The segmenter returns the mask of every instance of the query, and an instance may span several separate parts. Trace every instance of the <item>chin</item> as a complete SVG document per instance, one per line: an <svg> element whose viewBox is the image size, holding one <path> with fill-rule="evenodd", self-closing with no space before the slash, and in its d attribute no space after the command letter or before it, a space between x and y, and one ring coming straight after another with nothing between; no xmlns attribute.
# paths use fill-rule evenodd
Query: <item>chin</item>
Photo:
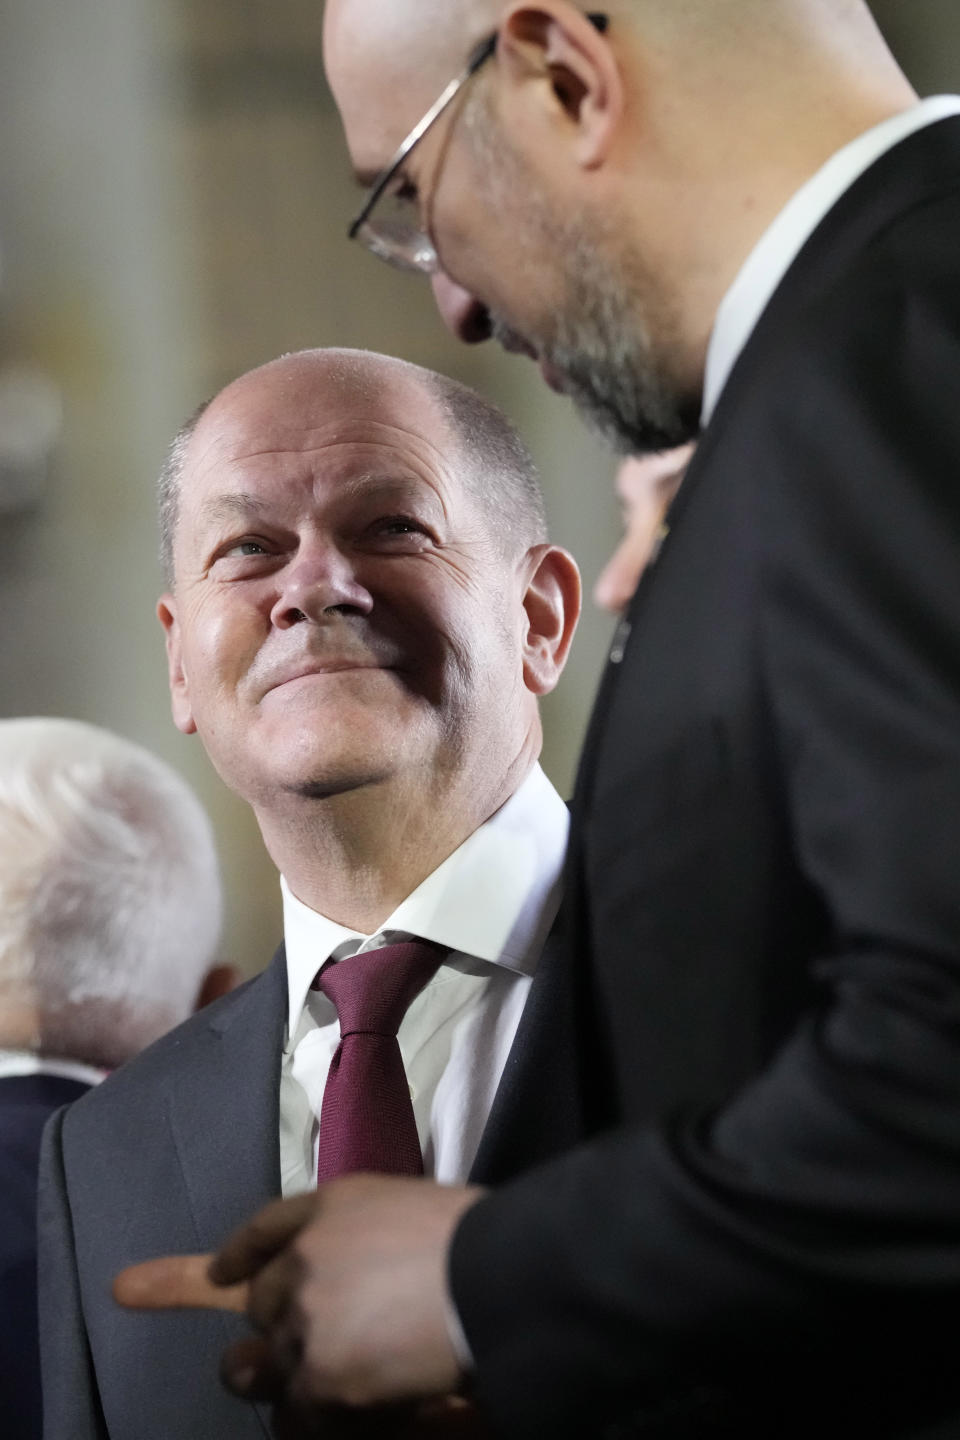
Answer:
<svg viewBox="0 0 960 1440"><path fill-rule="evenodd" d="M393 771L397 749L395 737L379 733L379 727L366 728L357 723L346 736L335 736L321 730L322 743L318 743L318 731L301 736L288 765L281 766L277 777L278 788L289 794L306 798L323 799L383 782Z"/></svg>

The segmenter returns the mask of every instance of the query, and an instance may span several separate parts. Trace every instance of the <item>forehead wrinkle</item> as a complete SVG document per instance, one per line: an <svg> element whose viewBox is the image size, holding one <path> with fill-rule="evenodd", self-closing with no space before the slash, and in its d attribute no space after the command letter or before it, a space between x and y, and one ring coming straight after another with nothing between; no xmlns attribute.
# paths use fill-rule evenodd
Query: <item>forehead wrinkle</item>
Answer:
<svg viewBox="0 0 960 1440"><path fill-rule="evenodd" d="M446 447L420 431L387 421L380 420L334 421L329 426L303 427L303 442L268 444L256 449L244 449L239 444L225 457L227 464L236 465L270 456L302 458L346 448L387 449L395 458L397 463L409 469L411 458L428 463L431 469L455 479L459 478L453 464L457 449L452 438L448 436L446 423L438 417L438 425L444 429L444 439L450 441ZM323 434L329 430L329 439Z"/></svg>
<svg viewBox="0 0 960 1440"><path fill-rule="evenodd" d="M349 498L362 494L372 486L387 487L425 485L437 500L445 517L449 514L447 499L432 473L425 474L401 459L398 464L395 447L384 447L389 449L393 461L388 468L365 463L363 468L337 478L337 496ZM199 523L216 523L245 517L252 514L259 517L269 515L276 502L275 497L238 490L208 497L199 501L197 518ZM317 477L305 473L303 480L311 489ZM264 454L276 455L272 450L251 455L244 458L255 459ZM291 453L299 457L311 453L299 450Z"/></svg>

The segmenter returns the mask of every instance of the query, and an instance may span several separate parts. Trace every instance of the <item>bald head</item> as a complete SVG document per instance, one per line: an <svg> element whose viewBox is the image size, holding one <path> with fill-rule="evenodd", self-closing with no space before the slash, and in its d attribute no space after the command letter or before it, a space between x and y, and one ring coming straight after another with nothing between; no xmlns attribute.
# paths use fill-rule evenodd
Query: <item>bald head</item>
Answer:
<svg viewBox="0 0 960 1440"><path fill-rule="evenodd" d="M508 0L327 0L324 17L324 53L330 81L346 121L375 70L382 83L378 92L368 92L367 101L383 100L385 115L398 94L408 99L413 110L422 98L426 107L437 93L436 86L455 75L476 42L500 27L506 18L531 8ZM793 51L825 47L837 55L845 51L861 70L889 61L866 0L610 0L601 6L549 0L536 13L601 10L611 19L611 36L635 35L662 52L674 48L689 61L702 54L719 70L723 51L747 56L752 47L789 44Z"/></svg>
<svg viewBox="0 0 960 1440"><path fill-rule="evenodd" d="M365 91L374 68L380 84L414 87L410 102L414 108L425 95L424 110L435 96L429 94L443 65L452 66L448 80L465 58L473 35L494 28L501 7L493 0L475 0L471 3L459 3L455 0L426 0L421 4L403 0L328 0L324 13L324 53L328 75L340 108L347 114L355 98ZM390 138L382 128L390 125L390 106L373 112L381 127L381 137L389 146ZM378 88L379 97L386 99L388 93Z"/></svg>
<svg viewBox="0 0 960 1440"><path fill-rule="evenodd" d="M282 444L285 425L302 414L314 415L319 400L335 431L339 399L359 400L372 428L388 427L388 417L409 402L426 402L432 442L448 455L458 477L489 519L491 530L506 549L525 548L546 538L546 521L539 481L533 460L513 426L499 409L476 392L454 380L414 364L372 352L344 349L318 349L287 355L243 375L192 414L171 445L159 479L161 558L168 584L174 583L174 548L182 480L189 467L229 453L239 433L257 435L265 449Z"/></svg>

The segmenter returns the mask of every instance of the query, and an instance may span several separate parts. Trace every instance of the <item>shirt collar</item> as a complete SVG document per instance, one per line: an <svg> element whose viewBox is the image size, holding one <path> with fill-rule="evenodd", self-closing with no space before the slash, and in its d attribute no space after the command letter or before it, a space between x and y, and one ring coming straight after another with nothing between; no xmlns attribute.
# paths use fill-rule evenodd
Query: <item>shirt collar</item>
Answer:
<svg viewBox="0 0 960 1440"><path fill-rule="evenodd" d="M568 809L537 764L508 801L457 848L387 918L374 937L363 936L326 918L297 899L281 876L288 985L288 1034L294 1035L309 987L319 968L344 941L361 941L364 948L387 932L400 932L432 940L453 950L525 974L533 973L540 948L559 905L561 875L569 825Z"/></svg>
<svg viewBox="0 0 960 1440"><path fill-rule="evenodd" d="M27 1051L0 1049L0 1079L38 1074L54 1076L78 1081L92 1086L98 1084L106 1077L107 1071L80 1062L43 1056Z"/></svg>
<svg viewBox="0 0 960 1440"><path fill-rule="evenodd" d="M704 428L711 418L728 377L767 304L801 248L835 203L878 158L907 136L931 123L960 113L960 96L943 95L929 98L871 128L834 154L819 171L798 190L769 226L744 263L718 309L707 353L701 423Z"/></svg>

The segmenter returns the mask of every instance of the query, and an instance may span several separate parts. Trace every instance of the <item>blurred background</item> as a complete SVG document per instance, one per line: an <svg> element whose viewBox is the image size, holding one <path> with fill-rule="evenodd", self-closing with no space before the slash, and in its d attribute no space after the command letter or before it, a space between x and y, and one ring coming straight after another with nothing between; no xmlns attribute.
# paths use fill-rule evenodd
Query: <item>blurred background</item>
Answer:
<svg viewBox="0 0 960 1440"><path fill-rule="evenodd" d="M161 632L153 611L160 588L152 485L167 442L193 406L237 374L284 351L315 345L352 345L396 353L460 378L492 395L520 426L543 471L554 537L576 553L589 591L620 529L611 486L614 462L526 362L485 345L469 351L446 336L422 281L392 272L345 242L344 229L358 202L320 62L320 0L1 0L0 34L0 715L65 715L108 726L155 749L191 780L214 819L225 873L228 921L223 956L251 973L266 963L281 934L278 884L247 808L223 789L196 740L180 737L170 722ZM960 8L955 0L877 0L874 13L921 94L960 90ZM566 794L612 624L589 600L561 691L547 702L545 767Z"/></svg>

